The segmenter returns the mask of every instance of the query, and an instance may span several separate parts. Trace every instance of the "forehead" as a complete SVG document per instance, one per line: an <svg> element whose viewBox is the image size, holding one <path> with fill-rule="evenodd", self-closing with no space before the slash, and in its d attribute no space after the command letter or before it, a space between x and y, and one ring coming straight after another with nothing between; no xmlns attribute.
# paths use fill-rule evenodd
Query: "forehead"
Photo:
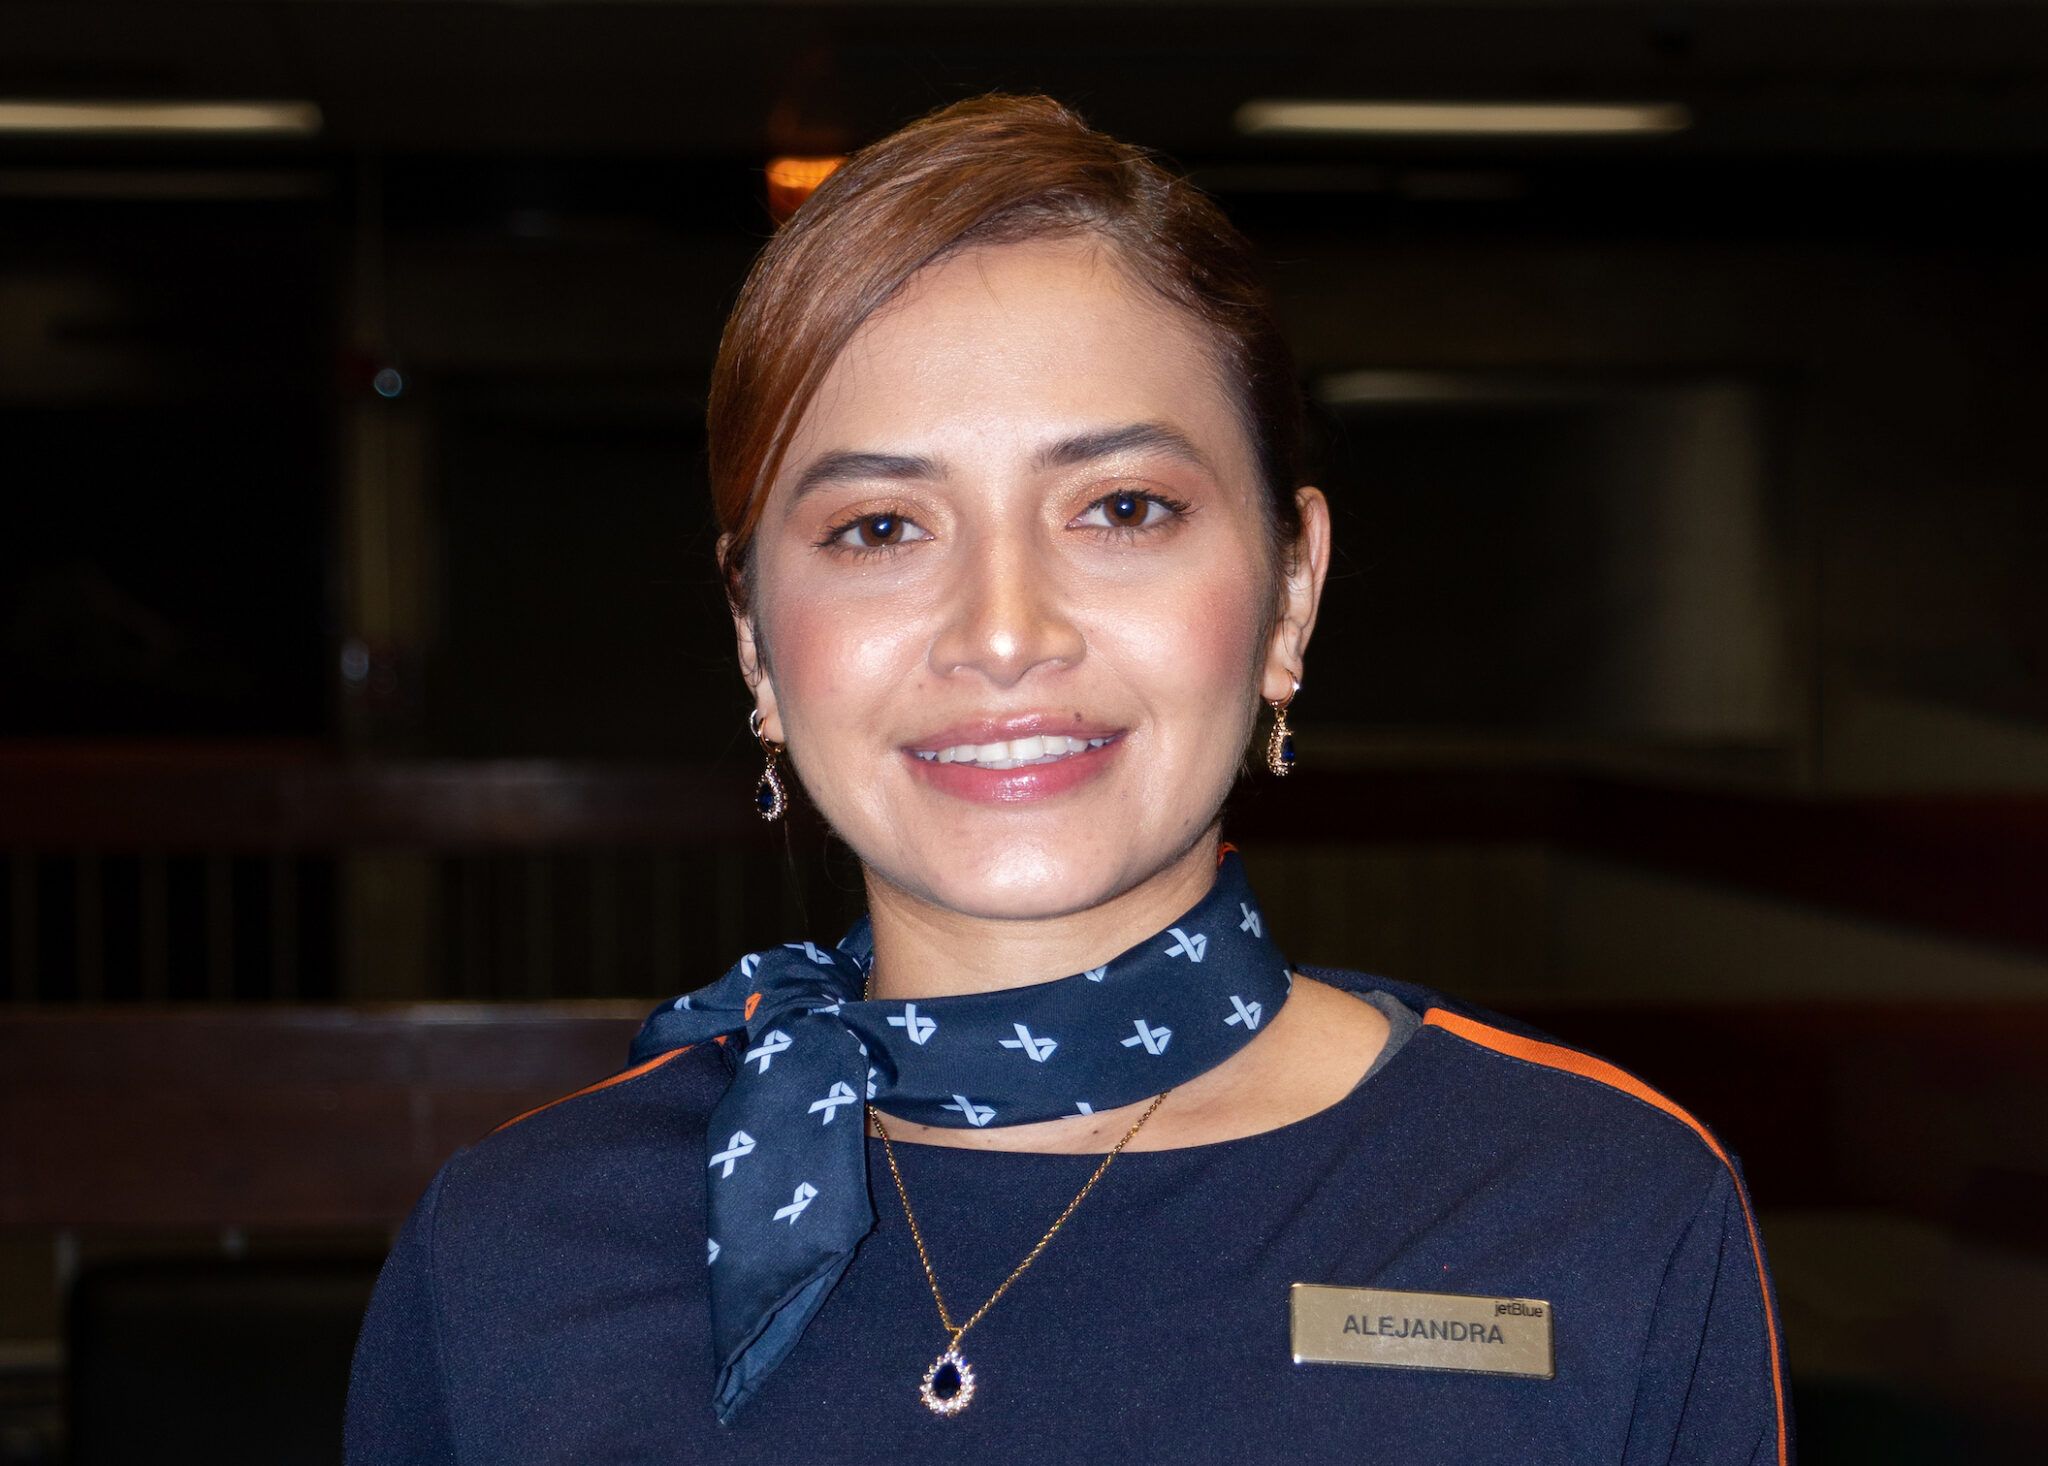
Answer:
<svg viewBox="0 0 2048 1466"><path fill-rule="evenodd" d="M910 451L966 446L1022 448L1104 426L1138 422L1169 423L1187 435L1230 477L1250 472L1252 452L1204 326L1135 280L1104 242L1086 236L971 248L924 269L863 325L836 360L800 425L784 461L785 477L815 452L851 449Z"/></svg>

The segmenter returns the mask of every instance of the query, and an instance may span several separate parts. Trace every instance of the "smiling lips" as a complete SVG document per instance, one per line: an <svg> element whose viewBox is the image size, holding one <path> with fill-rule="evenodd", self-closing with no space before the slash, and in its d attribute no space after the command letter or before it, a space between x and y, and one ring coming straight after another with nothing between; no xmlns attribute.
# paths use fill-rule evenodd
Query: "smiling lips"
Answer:
<svg viewBox="0 0 2048 1466"><path fill-rule="evenodd" d="M1039 731L1050 718L1019 717L1004 727L994 720L981 725L963 724L933 735L933 739L963 740L940 747L908 747L908 765L920 782L946 795L973 803L1008 805L1029 804L1072 792L1095 781L1109 770L1124 742L1122 730L1079 727L1075 733ZM1014 733L1024 735L1005 739L991 735ZM991 741L964 741L977 736Z"/></svg>
<svg viewBox="0 0 2048 1466"><path fill-rule="evenodd" d="M1054 734L980 744L965 743L936 750L913 750L914 756L924 762L964 765L992 770L1001 770L1048 765L1105 745L1112 740L1108 737L1083 739Z"/></svg>

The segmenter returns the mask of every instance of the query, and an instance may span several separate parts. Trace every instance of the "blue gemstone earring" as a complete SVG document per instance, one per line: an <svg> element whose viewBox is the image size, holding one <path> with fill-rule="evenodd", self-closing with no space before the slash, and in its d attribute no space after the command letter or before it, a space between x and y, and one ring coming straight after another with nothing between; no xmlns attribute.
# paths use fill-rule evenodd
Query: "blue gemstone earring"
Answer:
<svg viewBox="0 0 2048 1466"><path fill-rule="evenodd" d="M1294 738L1287 721L1287 709L1302 687L1299 679L1293 679L1292 690L1286 699L1269 701L1275 719L1266 749L1266 760L1269 771L1277 777L1284 777L1291 773L1296 759Z"/></svg>
<svg viewBox="0 0 2048 1466"><path fill-rule="evenodd" d="M784 749L784 744L769 740L762 734L763 716L758 708L750 712L749 727L766 755L766 764L755 790L756 809L763 820L772 822L784 817L788 804L786 789L778 770L778 760Z"/></svg>

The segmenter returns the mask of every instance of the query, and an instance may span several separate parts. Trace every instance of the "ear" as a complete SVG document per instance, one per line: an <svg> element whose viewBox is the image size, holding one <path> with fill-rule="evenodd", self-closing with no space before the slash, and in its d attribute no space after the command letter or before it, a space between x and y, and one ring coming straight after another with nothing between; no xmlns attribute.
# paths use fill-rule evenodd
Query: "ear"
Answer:
<svg viewBox="0 0 2048 1466"><path fill-rule="evenodd" d="M754 696L756 707L762 718L761 734L770 741L780 743L785 741L775 691L766 664L753 612L735 599L729 599L729 609L733 618L739 664L743 679ZM721 537L718 547L719 561L723 562L728 537Z"/></svg>
<svg viewBox="0 0 2048 1466"><path fill-rule="evenodd" d="M1328 568L1331 549L1330 513L1326 498L1317 488L1305 487L1295 493L1302 532L1281 567L1278 611L1261 678L1260 695L1269 702L1283 702L1292 696L1295 681L1302 680L1306 651L1315 623Z"/></svg>

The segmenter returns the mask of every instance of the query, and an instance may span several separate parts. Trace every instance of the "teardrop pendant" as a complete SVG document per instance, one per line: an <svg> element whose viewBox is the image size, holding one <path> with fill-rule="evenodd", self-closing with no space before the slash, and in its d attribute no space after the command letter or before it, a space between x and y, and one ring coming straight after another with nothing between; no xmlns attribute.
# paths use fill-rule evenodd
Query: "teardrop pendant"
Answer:
<svg viewBox="0 0 2048 1466"><path fill-rule="evenodd" d="M786 790L779 773L778 760L786 745L767 738L764 733L765 718L758 706L750 712L748 722L749 731L758 740L765 756L765 768L756 786L755 797L757 812L764 821L772 822L782 818L788 807Z"/></svg>
<svg viewBox="0 0 2048 1466"><path fill-rule="evenodd" d="M1266 750L1266 760L1269 772L1278 777L1284 777L1291 773L1296 757L1293 735L1287 723L1284 705L1274 704L1275 719Z"/></svg>
<svg viewBox="0 0 2048 1466"><path fill-rule="evenodd" d="M923 1402L936 1414L943 1417L959 1413L967 1407L973 1398L976 1384L973 1368L954 1345L940 1355L925 1373L920 1392Z"/></svg>
<svg viewBox="0 0 2048 1466"><path fill-rule="evenodd" d="M764 821L773 822L783 817L787 809L787 795L775 760L771 755L757 784L755 795L757 810Z"/></svg>

